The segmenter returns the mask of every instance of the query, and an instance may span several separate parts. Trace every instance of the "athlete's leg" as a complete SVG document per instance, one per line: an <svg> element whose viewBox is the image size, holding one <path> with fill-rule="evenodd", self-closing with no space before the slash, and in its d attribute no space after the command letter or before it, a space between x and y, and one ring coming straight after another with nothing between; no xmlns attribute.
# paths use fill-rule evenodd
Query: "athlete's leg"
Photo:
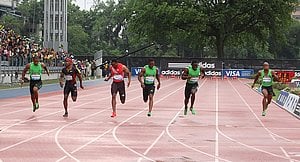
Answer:
<svg viewBox="0 0 300 162"><path fill-rule="evenodd" d="M125 104L126 98L126 97L125 82L121 82L123 83L119 83L118 88L119 93L120 97L120 100L122 104Z"/></svg>
<svg viewBox="0 0 300 162"><path fill-rule="evenodd" d="M118 94L113 94L112 97L112 102L111 100L112 106L113 113L116 113L116 95Z"/></svg>
<svg viewBox="0 0 300 162"><path fill-rule="evenodd" d="M149 96L149 113L151 113L153 108L153 104L154 100L153 102L154 95L152 94L151 94Z"/></svg>
<svg viewBox="0 0 300 162"><path fill-rule="evenodd" d="M263 97L262 103L263 109L262 116L265 116L266 114L266 110L268 105L267 100L269 95L267 89L262 88L264 89L262 89Z"/></svg>
<svg viewBox="0 0 300 162"><path fill-rule="evenodd" d="M33 94L35 102L35 108L38 109L39 107L38 94L38 89L39 91L38 87L34 86L36 87L33 87Z"/></svg>
<svg viewBox="0 0 300 162"><path fill-rule="evenodd" d="M191 108L195 107L194 106L196 94L194 93L192 93L191 98Z"/></svg>
<svg viewBox="0 0 300 162"><path fill-rule="evenodd" d="M71 91L69 86L67 85L65 85L64 90L64 98L63 103L65 112L63 116L64 117L68 117L68 99L70 92Z"/></svg>
<svg viewBox="0 0 300 162"><path fill-rule="evenodd" d="M184 115L187 115L188 107L189 99L191 95L191 88L187 85L186 84L185 91L185 96L184 103L185 107L184 111Z"/></svg>
<svg viewBox="0 0 300 162"><path fill-rule="evenodd" d="M111 92L112 98L111 102L112 106L112 112L113 110L111 117L115 117L116 115L116 98L118 90L117 83L112 83L111 88Z"/></svg>
<svg viewBox="0 0 300 162"><path fill-rule="evenodd" d="M147 87L146 87L144 88L143 89L143 101L146 103L148 100L149 95Z"/></svg>

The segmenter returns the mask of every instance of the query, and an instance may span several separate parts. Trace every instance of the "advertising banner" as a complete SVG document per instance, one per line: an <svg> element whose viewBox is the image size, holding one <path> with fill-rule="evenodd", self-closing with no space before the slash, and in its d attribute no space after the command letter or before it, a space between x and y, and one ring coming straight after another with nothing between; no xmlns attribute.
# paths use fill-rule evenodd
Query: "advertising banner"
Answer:
<svg viewBox="0 0 300 162"><path fill-rule="evenodd" d="M276 103L286 110L292 113L298 117L300 117L300 103L299 96L283 91L281 91L276 101Z"/></svg>
<svg viewBox="0 0 300 162"><path fill-rule="evenodd" d="M250 78L254 73L254 70L252 69L226 69L224 70L223 71L223 76L230 77L246 78Z"/></svg>
<svg viewBox="0 0 300 162"><path fill-rule="evenodd" d="M142 67L132 67L131 70L132 76L137 76L141 71Z"/></svg>

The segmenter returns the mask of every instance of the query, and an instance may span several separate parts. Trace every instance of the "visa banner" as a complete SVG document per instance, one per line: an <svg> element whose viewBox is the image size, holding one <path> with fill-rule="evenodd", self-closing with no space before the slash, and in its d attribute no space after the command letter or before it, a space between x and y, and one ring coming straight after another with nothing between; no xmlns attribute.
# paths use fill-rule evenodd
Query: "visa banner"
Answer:
<svg viewBox="0 0 300 162"><path fill-rule="evenodd" d="M138 75L141 71L142 67L133 67L132 66L131 71L132 76L138 76Z"/></svg>
<svg viewBox="0 0 300 162"><path fill-rule="evenodd" d="M223 70L223 76L230 77L245 78L250 78L253 74L254 76L254 70L252 69L227 69Z"/></svg>
<svg viewBox="0 0 300 162"><path fill-rule="evenodd" d="M299 118L300 118L300 100L298 95L292 94L285 91L281 91L276 101L276 103L282 107L284 109L292 113Z"/></svg>

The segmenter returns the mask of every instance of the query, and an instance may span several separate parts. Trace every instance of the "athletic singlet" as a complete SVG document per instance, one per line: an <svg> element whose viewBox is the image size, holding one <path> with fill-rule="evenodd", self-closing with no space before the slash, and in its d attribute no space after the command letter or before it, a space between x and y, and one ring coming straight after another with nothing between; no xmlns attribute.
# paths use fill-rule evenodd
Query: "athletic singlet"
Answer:
<svg viewBox="0 0 300 162"><path fill-rule="evenodd" d="M188 76L192 77L190 78L192 79L187 80L187 83L192 84L198 83L199 78L201 70L201 68L199 67L195 70L193 69L191 65L189 66L188 67Z"/></svg>
<svg viewBox="0 0 300 162"><path fill-rule="evenodd" d="M147 66L144 66L145 71L144 78L144 83L148 85L153 84L155 84L155 78L157 74L157 68L158 67L154 66L151 68L150 69L149 65L145 65Z"/></svg>
<svg viewBox="0 0 300 162"><path fill-rule="evenodd" d="M110 68L111 74L113 78L113 82L119 83L117 82L122 82L124 81L124 77L123 64L119 63L118 62L117 68L114 68L112 65Z"/></svg>
<svg viewBox="0 0 300 162"><path fill-rule="evenodd" d="M30 64L29 72L30 76L30 80L34 81L41 80L42 71L42 67L41 63L38 63L38 65L35 65L33 62L31 63Z"/></svg>
<svg viewBox="0 0 300 162"><path fill-rule="evenodd" d="M272 69L271 71L269 68L268 73L266 76L264 70L262 70L260 71L261 75L260 77L262 81L262 86L267 87L272 86L273 82Z"/></svg>
<svg viewBox="0 0 300 162"><path fill-rule="evenodd" d="M77 74L80 74L80 70L77 68L73 66L72 65L72 69L68 71L65 67L64 69L63 67L62 72L65 76L66 84L75 84L76 82L76 78Z"/></svg>

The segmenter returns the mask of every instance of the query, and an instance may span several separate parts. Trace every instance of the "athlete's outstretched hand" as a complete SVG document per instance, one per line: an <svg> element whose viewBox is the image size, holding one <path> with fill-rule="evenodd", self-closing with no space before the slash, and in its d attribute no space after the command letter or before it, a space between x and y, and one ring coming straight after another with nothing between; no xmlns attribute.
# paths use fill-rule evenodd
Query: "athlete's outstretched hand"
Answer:
<svg viewBox="0 0 300 162"><path fill-rule="evenodd" d="M105 78L104 81L109 81L109 78Z"/></svg>
<svg viewBox="0 0 300 162"><path fill-rule="evenodd" d="M80 88L83 89L84 89L83 85L81 83Z"/></svg>
<svg viewBox="0 0 300 162"><path fill-rule="evenodd" d="M143 83L141 83L141 87L144 89L145 88L145 84Z"/></svg>
<svg viewBox="0 0 300 162"><path fill-rule="evenodd" d="M254 84L251 86L252 88L253 89L255 85Z"/></svg>
<svg viewBox="0 0 300 162"><path fill-rule="evenodd" d="M157 88L157 90L159 90L161 85L162 84L158 83Z"/></svg>
<svg viewBox="0 0 300 162"><path fill-rule="evenodd" d="M63 88L63 84L64 83L60 82L60 87Z"/></svg>
<svg viewBox="0 0 300 162"><path fill-rule="evenodd" d="M127 87L129 87L131 83L130 80L127 84Z"/></svg>

